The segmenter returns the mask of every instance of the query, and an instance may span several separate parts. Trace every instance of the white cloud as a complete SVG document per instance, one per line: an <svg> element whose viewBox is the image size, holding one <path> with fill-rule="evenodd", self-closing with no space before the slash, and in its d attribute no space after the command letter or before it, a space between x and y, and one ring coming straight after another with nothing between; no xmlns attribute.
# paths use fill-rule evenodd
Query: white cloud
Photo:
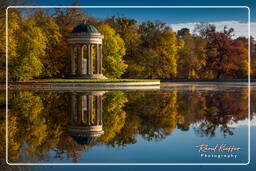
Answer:
<svg viewBox="0 0 256 171"><path fill-rule="evenodd" d="M216 27L217 31L223 31L225 25L226 26L229 28L234 28L234 31L235 37L243 36L248 37L248 25L247 23L243 23L236 21L222 21L218 22L209 22L210 24L214 24ZM189 28L191 33L192 32L193 32L195 25L199 23L180 23L178 24L172 24L170 25L175 32L182 28ZM255 39L256 37L256 22L251 22L251 37L252 35Z"/></svg>

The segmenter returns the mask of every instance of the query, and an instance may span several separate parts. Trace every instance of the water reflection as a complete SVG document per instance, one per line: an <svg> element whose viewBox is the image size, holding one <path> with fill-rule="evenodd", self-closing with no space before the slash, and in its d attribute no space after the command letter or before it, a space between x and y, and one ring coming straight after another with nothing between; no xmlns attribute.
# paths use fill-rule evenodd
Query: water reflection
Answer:
<svg viewBox="0 0 256 171"><path fill-rule="evenodd" d="M89 92L87 93L70 93L67 95L68 101L68 122L67 129L68 135L70 135L77 143L82 145L91 143L93 141L104 133L102 126L102 97L104 93L105 92Z"/></svg>
<svg viewBox="0 0 256 171"><path fill-rule="evenodd" d="M194 137L198 136L214 138L217 134L221 134L223 138L227 136L236 136L232 124L236 123L247 118L247 101L248 97L246 88L239 89L235 92L223 91L205 91L194 89L183 91L175 89L168 90L146 91L133 92L129 91L125 92L121 91L59 92L40 92L24 91L10 92L9 97L9 162L87 162L90 156L85 154L93 149L104 146L108 146L112 149L119 147L125 148L129 144L135 144L139 141L138 138L141 137L146 141L163 142L176 130L187 131L193 131ZM220 132L216 132L219 128ZM211 139L208 140L210 144Z"/></svg>

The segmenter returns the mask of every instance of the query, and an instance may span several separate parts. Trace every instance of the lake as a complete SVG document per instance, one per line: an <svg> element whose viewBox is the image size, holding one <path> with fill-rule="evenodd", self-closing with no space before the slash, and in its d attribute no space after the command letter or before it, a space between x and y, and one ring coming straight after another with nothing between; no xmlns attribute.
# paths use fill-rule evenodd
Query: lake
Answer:
<svg viewBox="0 0 256 171"><path fill-rule="evenodd" d="M154 90L98 90L90 91L86 90L38 91L9 91L8 104L8 160L12 163L159 163L163 164L186 163L248 163L248 88L246 84L212 83L161 83L161 88ZM251 102L255 100L256 89L251 86ZM254 117L255 105L251 103L251 119ZM255 118L251 120L251 127L255 127ZM1 105L1 112L4 112L5 105ZM5 97L3 91L1 97L2 102Z"/></svg>

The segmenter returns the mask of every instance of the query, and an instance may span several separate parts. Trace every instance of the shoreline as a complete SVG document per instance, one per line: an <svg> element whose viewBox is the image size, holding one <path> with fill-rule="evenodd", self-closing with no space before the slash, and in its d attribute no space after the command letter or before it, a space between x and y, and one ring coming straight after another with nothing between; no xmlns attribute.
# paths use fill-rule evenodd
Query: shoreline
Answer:
<svg viewBox="0 0 256 171"><path fill-rule="evenodd" d="M233 83L238 82L248 82L248 79L160 79L161 82L209 82L207 83L216 82L231 82L229 83L235 82ZM250 79L250 82L255 82L256 84L256 79Z"/></svg>
<svg viewBox="0 0 256 171"><path fill-rule="evenodd" d="M8 90L23 90L27 89L42 90L53 89L51 90L62 89L113 89L139 89L137 90L146 89L160 89L160 80L156 80L152 81L148 80L144 81L104 81L105 82L98 81L98 82L94 80L92 82L86 81L88 82L81 82L83 81L77 82L9 82L8 85ZM5 90L6 88L6 83L0 83L0 90Z"/></svg>
<svg viewBox="0 0 256 171"><path fill-rule="evenodd" d="M41 80L36 83L36 80L25 82L8 82L8 90L52 90L62 89L66 90L68 89L72 90L79 89L83 90L88 89L88 90L101 89L110 89L114 90L121 89L119 90L130 89L138 90L149 89L159 89L167 84L173 84L173 86L180 86L196 84L201 85L214 84L219 85L223 84L224 85L232 85L237 86L241 85L244 86L248 86L248 79L226 79L218 80L214 79L212 80L202 79L198 80L192 79L183 79L161 80L139 79L134 79L134 81L130 81L133 79L111 80L107 81L107 80L102 81L100 80L85 80L87 81L79 80L68 80L68 82L64 82L67 80L61 80L62 82L55 80L51 80L52 82L45 80ZM0 81L0 90L6 90L6 83ZM251 79L251 86L256 86L256 79Z"/></svg>

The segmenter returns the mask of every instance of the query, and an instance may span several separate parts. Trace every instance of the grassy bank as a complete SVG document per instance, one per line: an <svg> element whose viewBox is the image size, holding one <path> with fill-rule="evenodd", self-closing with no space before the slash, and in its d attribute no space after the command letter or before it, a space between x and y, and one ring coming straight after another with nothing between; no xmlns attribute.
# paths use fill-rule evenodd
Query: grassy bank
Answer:
<svg viewBox="0 0 256 171"><path fill-rule="evenodd" d="M153 79L40 79L36 80L32 80L28 81L25 82L34 83L88 83L93 82L91 83L98 82L158 82L161 80Z"/></svg>

